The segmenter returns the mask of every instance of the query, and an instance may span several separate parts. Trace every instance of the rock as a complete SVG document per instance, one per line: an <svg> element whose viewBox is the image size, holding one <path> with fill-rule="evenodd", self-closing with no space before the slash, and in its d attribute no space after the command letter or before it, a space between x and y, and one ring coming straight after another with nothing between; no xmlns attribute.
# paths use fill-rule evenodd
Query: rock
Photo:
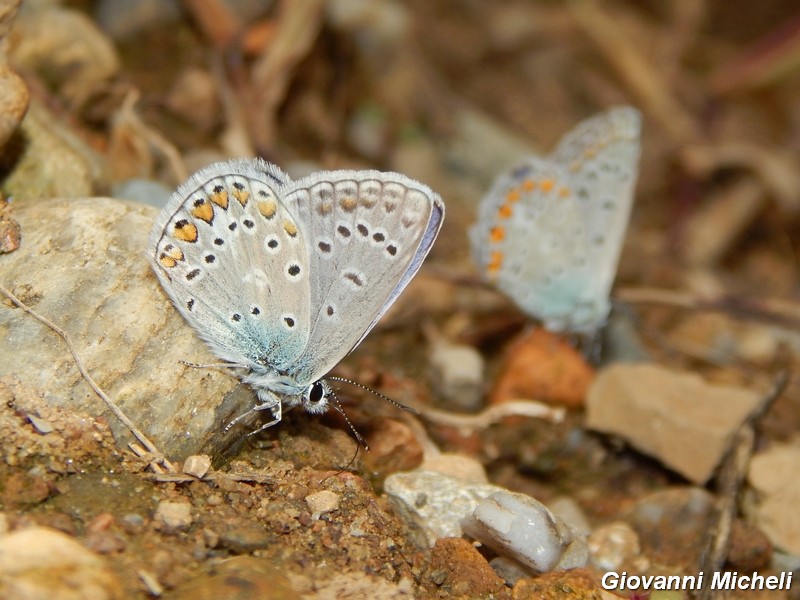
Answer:
<svg viewBox="0 0 800 600"><path fill-rule="evenodd" d="M16 135L3 151L5 155L14 154L13 167L3 181L4 191L18 200L49 198L64 198L90 196L96 187L102 187L105 178L104 164L93 150L38 103L33 101L21 124L18 137L24 140L24 145L16 147ZM20 204L14 203L14 216Z"/></svg>
<svg viewBox="0 0 800 600"><path fill-rule="evenodd" d="M615 521L600 526L588 536L587 540L591 554L590 563L603 572L611 571L620 572L624 570L635 572L645 572L649 566L649 561L642 555L638 535L631 525L625 522Z"/></svg>
<svg viewBox="0 0 800 600"><path fill-rule="evenodd" d="M77 10L43 3L25 3L11 30L10 60L13 64L37 74L57 89L59 94L74 108L79 108L94 94L100 90L119 71L120 63L115 48L89 17Z"/></svg>
<svg viewBox="0 0 800 600"><path fill-rule="evenodd" d="M420 467L420 470L432 471L470 483L483 484L488 484L488 479L485 469L482 463L464 454L450 453L432 454L427 456Z"/></svg>
<svg viewBox="0 0 800 600"><path fill-rule="evenodd" d="M769 564L773 554L771 542L764 533L757 527L740 519L735 519L732 523L727 560L729 567L740 572L756 571L766 568Z"/></svg>
<svg viewBox="0 0 800 600"><path fill-rule="evenodd" d="M324 490L305 496L305 500L312 513L312 520L318 520L322 514L337 510L339 507L340 495L328 490Z"/></svg>
<svg viewBox="0 0 800 600"><path fill-rule="evenodd" d="M429 363L433 374L431 378L438 389L439 393L449 406L457 410L468 411L474 411L480 408L482 403L484 375L484 362L480 353L474 348L468 345L454 344L441 339L433 341L430 352Z"/></svg>
<svg viewBox="0 0 800 600"><path fill-rule="evenodd" d="M732 437L747 417L759 404L760 396L752 391L737 387L706 383L696 374L676 371L652 364L636 363L632 364L616 364L600 372L588 395L586 424L589 428L620 436L638 450L656 458L694 483L702 484L708 480L728 449Z"/></svg>
<svg viewBox="0 0 800 600"><path fill-rule="evenodd" d="M154 518L155 522L160 525L163 530L167 532L174 532L188 529L192 522L192 517L191 513L192 507L190 503L186 502L180 502L160 501L155 511Z"/></svg>
<svg viewBox="0 0 800 600"><path fill-rule="evenodd" d="M62 600L121 600L126 597L120 582L112 570L102 558L92 553L72 538L55 530L39 527L34 527L17 531L0 537L0 597L17 600L37 600L47 598Z"/></svg>
<svg viewBox="0 0 800 600"><path fill-rule="evenodd" d="M201 479L207 474L211 466L211 458L207 455L193 455L186 458L183 465L183 472L198 478Z"/></svg>
<svg viewBox="0 0 800 600"><path fill-rule="evenodd" d="M559 519L576 531L586 536L592 529L583 510L577 502L572 498L568 496L559 496L548 502L547 509Z"/></svg>
<svg viewBox="0 0 800 600"><path fill-rule="evenodd" d="M0 148L2 148L17 129L27 109L29 100L29 93L27 87L21 77L10 68L7 63L8 32L19 7L21 0L6 0L0 3Z"/></svg>
<svg viewBox="0 0 800 600"><path fill-rule="evenodd" d="M14 213L24 232L21 249L2 258L4 279L18 298L65 329L88 372L142 431L173 459L180 459L201 449L214 455L254 426L243 422L224 434L219 433L231 419L255 405L254 393L232 376L215 369L187 367L181 360L209 364L217 361L174 308L154 276L145 255L146 240L156 213L154 209L107 198L16 202ZM0 347L0 377L12 375L36 393L29 395L38 401L83 413L108 414L104 403L91 392L62 341L54 333L21 310L0 303L0 325L7 343ZM132 440L129 431L111 414L107 419L120 445ZM21 408L37 413L36 405Z"/></svg>
<svg viewBox="0 0 800 600"><path fill-rule="evenodd" d="M423 457L423 450L413 431L404 423L396 419L386 418L376 418L370 424L370 429L366 435L366 439L369 446L369 452L364 453L362 460L371 471L381 474L386 474L398 471L413 469L419 465Z"/></svg>
<svg viewBox="0 0 800 600"><path fill-rule="evenodd" d="M512 586L516 584L519 580L530 576L528 569L511 559L501 556L493 557L489 563L495 573L503 579L507 585Z"/></svg>
<svg viewBox="0 0 800 600"><path fill-rule="evenodd" d="M517 582L512 591L512 600L558 600L568 598L572 600L598 600L602 598L616 600L617 596L604 595L598 584L595 574L585 569L573 569L566 571L554 571L533 579L523 579Z"/></svg>
<svg viewBox="0 0 800 600"><path fill-rule="evenodd" d="M755 455L751 461L748 473L748 481L758 494L758 500L755 512L756 524L775 546L795 555L800 555L800 520L796 508L800 499L800 477L795 470L800 459L800 448L794 445L784 444L777 444Z"/></svg>
<svg viewBox="0 0 800 600"><path fill-rule="evenodd" d="M267 547L274 542L274 538L270 535L264 527L252 526L240 526L224 531L219 537L218 542L220 546L227 548L233 552L239 554L251 553L256 550Z"/></svg>
<svg viewBox="0 0 800 600"><path fill-rule="evenodd" d="M451 537L458 537L462 536L461 520L473 512L481 500L504 489L494 485L469 483L430 471L416 470L411 472L393 474L386 478L384 485L384 491L400 509L424 530L431 546L440 538Z"/></svg>
<svg viewBox="0 0 800 600"><path fill-rule="evenodd" d="M800 478L790 476L785 485L759 502L756 512L756 523L763 531L774 545L783 550L795 555L800 555L800 515L796 509L800 504Z"/></svg>
<svg viewBox="0 0 800 600"><path fill-rule="evenodd" d="M800 446L788 444L775 444L766 450L758 453L751 458L747 476L748 482L759 494L767 496L781 490L792 479L791 475L800 463Z"/></svg>
<svg viewBox="0 0 800 600"><path fill-rule="evenodd" d="M493 494L480 502L471 515L461 521L463 531L501 555L511 558L529 568L534 575L557 569L567 569L586 566L589 554L585 538L553 515L544 505L529 496L504 490Z"/></svg>
<svg viewBox="0 0 800 600"><path fill-rule="evenodd" d="M461 597L480 598L495 594L504 590L505 583L493 570L484 557L466 540L459 538L441 538L435 544L431 552L431 576L434 584L451 597Z"/></svg>
<svg viewBox="0 0 800 600"><path fill-rule="evenodd" d="M594 378L594 370L577 350L562 337L541 328L532 328L517 338L508 348L501 371L492 391L490 401L493 404L522 399L535 400L575 408L582 407L588 389Z"/></svg>

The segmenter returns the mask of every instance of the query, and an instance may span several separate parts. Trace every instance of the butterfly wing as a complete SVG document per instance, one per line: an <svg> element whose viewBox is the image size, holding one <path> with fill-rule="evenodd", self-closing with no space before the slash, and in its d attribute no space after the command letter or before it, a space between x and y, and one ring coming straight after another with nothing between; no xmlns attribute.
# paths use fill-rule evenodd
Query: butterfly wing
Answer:
<svg viewBox="0 0 800 600"><path fill-rule="evenodd" d="M444 205L440 197L429 188L400 174L371 171L333 171L313 175L298 181L287 191L284 202L307 234L306 240L309 268L313 273L310 292L310 334L307 347L292 370L297 381L315 381L329 371L365 337L417 272L436 238L444 217Z"/></svg>
<svg viewBox="0 0 800 600"><path fill-rule="evenodd" d="M281 170L259 159L215 163L199 171L177 189L157 219L150 237L148 251L152 265L163 287L181 313L220 358L257 369L267 367L285 371L306 348L309 332L309 273L303 232L279 198L289 179Z"/></svg>
<svg viewBox="0 0 800 600"><path fill-rule="evenodd" d="M618 107L584 121L563 137L550 159L565 168L580 212L590 253L590 275L585 284L587 297L607 300L615 277L632 206L640 153L641 114L633 107ZM604 321L607 313L599 318Z"/></svg>
<svg viewBox="0 0 800 600"><path fill-rule="evenodd" d="M588 261L585 231L569 186L566 172L560 165L539 157L530 157L498 179L479 205L478 218L470 233L474 257L485 278L508 296L528 314L543 321L550 329L565 329L574 315L575 309L583 300L582 282L588 277Z"/></svg>

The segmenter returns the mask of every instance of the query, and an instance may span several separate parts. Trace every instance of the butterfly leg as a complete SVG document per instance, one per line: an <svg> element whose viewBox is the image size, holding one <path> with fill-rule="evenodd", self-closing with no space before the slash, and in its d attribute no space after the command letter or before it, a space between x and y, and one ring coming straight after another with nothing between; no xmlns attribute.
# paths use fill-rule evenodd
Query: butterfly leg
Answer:
<svg viewBox="0 0 800 600"><path fill-rule="evenodd" d="M230 430L235 424L252 413L264 410L270 410L272 415L272 420L251 432L247 435L252 435L270 427L280 422L282 418L282 404L279 398L270 392L258 390L258 398L260 403L249 410L237 416L227 424L224 430L226 432Z"/></svg>
<svg viewBox="0 0 800 600"><path fill-rule="evenodd" d="M258 390L258 397L261 404L256 405L251 411L255 411L270 410L272 415L272 420L264 424L259 428L247 434L252 435L268 428L280 422L282 418L282 404L279 398L273 393L263 390Z"/></svg>

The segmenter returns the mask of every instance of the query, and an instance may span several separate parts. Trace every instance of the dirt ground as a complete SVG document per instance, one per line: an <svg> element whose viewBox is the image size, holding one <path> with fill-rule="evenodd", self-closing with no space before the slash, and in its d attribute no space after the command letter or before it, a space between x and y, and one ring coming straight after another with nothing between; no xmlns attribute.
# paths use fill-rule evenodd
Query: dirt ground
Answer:
<svg viewBox="0 0 800 600"><path fill-rule="evenodd" d="M591 530L622 520L636 528L640 544L623 563L628 572L690 574L706 568L777 572L800 569L800 546L769 538L770 527L792 532L796 515L767 527L759 520L762 490L746 479L751 454L797 446L800 425L798 267L800 199L800 79L796 68L800 34L800 4L777 1L495 1L224 0L126 3L109 1L32 2L12 18L15 1L1 1L0 177L5 198L0 215L0 243L7 256L23 251L26 232L15 229L15 203L36 199L102 196L139 200L131 181L155 183L167 194L202 164L235 156L261 156L296 174L328 169L377 169L401 172L436 189L447 206L446 222L422 270L380 325L333 371L421 410L417 417L355 387L342 393L343 410L371 447L359 453L348 422L334 410L322 417L290 412L281 423L212 457L211 474L201 478L181 473L182 459L135 451L112 435L114 419L86 388L86 410L68 409L26 383L26 373L0 368L0 528L6 537L39 526L62 533L82 547L73 558L17 569L5 564L20 548L0 542L0 584L20 598L43 598L19 583L29 577L62 598L572 598L669 598L686 596L602 590L598 565L506 580L488 565L497 552L460 538L445 538L431 548L422 530L383 489L385 479L441 452L464 455L482 464L491 483L549 504L565 497L580 509ZM496 177L526 152L546 154L581 120L623 103L639 108L644 123L635 202L612 297L624 333L606 334L603 367L584 359L575 336L551 336L531 342L532 319L480 278L466 237L479 201ZM700 375L708 382L749 390L769 404L724 439L745 455L696 482L658 455L637 451L624 435L605 435L586 428L586 391L620 346L664 367ZM567 409L562 422L510 416L465 428L435 415L479 412L497 404L500 383L513 387L513 396ZM485 370L457 393L447 391L441 357L453 346L471 349ZM11 340L12 320L31 319L7 300L0 303L0 334ZM680 511L689 489L701 488L706 508L694 517ZM636 511L658 505L658 523L642 526ZM0 286L30 300L3 275L5 256L0 253ZM69 332L70 315L44 315ZM56 139L33 157L31 140ZM723 597L759 598L759 592L732 591ZM800 598L792 589L771 597ZM722 538L725 551L708 550ZM80 581L64 584L67 571ZM796 477L793 462L782 473Z"/></svg>

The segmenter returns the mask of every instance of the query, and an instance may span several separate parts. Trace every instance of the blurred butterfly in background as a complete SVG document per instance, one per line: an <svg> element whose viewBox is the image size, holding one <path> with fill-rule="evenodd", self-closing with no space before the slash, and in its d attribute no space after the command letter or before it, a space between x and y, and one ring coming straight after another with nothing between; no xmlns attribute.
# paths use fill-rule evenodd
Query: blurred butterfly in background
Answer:
<svg viewBox="0 0 800 600"><path fill-rule="evenodd" d="M616 272L632 205L640 152L641 114L632 107L619 107L585 120L563 137L555 151L547 157L530 156L499 178L479 204L477 223L469 230L473 254L484 278L508 296L528 315L540 320L551 331L593 335L605 324L611 308L609 297Z"/></svg>

